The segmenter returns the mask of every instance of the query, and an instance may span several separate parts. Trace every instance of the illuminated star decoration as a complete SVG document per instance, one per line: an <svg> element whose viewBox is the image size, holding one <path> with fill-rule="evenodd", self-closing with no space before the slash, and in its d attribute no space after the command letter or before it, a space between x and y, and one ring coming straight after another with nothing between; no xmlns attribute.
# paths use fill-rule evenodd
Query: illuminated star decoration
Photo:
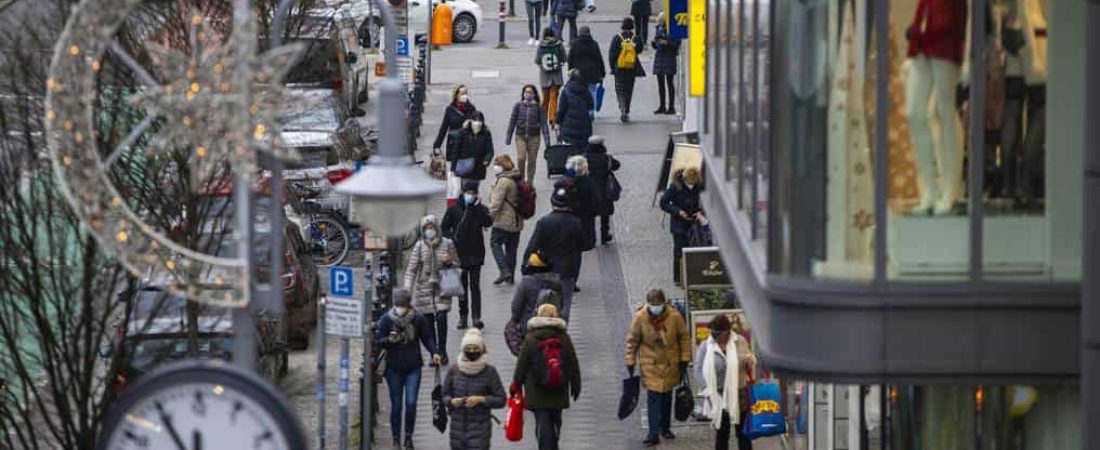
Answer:
<svg viewBox="0 0 1100 450"><path fill-rule="evenodd" d="M300 55L301 46L289 45L258 55L253 55L235 44L251 38L250 30L235 29L224 43L210 30L208 20L195 11L191 16L189 37L190 51L153 43L146 43L157 75L166 83L159 88L148 89L134 96L133 103L150 114L161 119L161 123L148 148L149 154L166 154L181 148L189 148L191 165L200 177L207 177L225 161L231 161L238 176L257 172L254 152L241 150L231 157L232 142L251 142L252 149L265 152L279 159L294 161L299 159L297 152L284 146L279 131L279 114L285 94L282 80ZM242 58L248 58L251 122L241 112L242 105L236 78ZM240 136L247 132L252 136Z"/></svg>

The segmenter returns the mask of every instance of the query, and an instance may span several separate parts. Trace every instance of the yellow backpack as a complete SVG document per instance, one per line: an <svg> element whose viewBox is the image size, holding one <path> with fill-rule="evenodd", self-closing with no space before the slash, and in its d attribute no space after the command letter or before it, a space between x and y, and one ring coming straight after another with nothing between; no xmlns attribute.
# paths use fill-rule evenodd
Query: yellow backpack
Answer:
<svg viewBox="0 0 1100 450"><path fill-rule="evenodd" d="M637 64L637 51L633 39L627 39L624 35L620 34L619 36L621 40L621 49L616 62L617 69L624 70L633 70Z"/></svg>

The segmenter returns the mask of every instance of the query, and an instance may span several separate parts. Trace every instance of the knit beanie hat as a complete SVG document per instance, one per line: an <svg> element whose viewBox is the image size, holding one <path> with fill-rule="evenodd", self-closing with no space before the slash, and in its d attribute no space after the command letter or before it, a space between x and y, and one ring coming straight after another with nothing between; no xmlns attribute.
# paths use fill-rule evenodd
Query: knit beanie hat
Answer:
<svg viewBox="0 0 1100 450"><path fill-rule="evenodd" d="M569 191L567 187L563 185L555 186L554 191L551 197L551 203L553 207L564 208L569 206L570 200Z"/></svg>
<svg viewBox="0 0 1100 450"><path fill-rule="evenodd" d="M486 352L486 346L482 331L476 328L470 328L465 333L461 341L461 348L464 349L470 345L474 345L480 348L482 352Z"/></svg>
<svg viewBox="0 0 1100 450"><path fill-rule="evenodd" d="M393 298L393 302L394 306L398 306L411 307L411 296L408 290L401 289L395 289L392 294Z"/></svg>

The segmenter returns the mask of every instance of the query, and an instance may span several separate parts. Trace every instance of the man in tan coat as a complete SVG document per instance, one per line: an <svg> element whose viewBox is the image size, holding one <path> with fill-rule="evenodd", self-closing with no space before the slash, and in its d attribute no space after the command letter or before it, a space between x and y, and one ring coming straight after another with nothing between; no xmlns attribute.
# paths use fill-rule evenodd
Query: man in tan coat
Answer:
<svg viewBox="0 0 1100 450"><path fill-rule="evenodd" d="M691 340L685 320L673 306L668 304L663 290L653 289L647 295L647 305L634 314L627 334L625 361L628 372L633 375L635 366L640 364L642 378L647 391L647 405L649 432L644 444L648 447L657 445L662 437L669 439L675 439L670 427L671 423L672 390L680 384L692 357Z"/></svg>

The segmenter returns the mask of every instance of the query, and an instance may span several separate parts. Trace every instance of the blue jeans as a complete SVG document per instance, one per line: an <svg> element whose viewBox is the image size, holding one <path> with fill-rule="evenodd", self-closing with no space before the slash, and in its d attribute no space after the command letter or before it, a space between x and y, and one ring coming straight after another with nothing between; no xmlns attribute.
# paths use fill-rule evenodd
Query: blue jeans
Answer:
<svg viewBox="0 0 1100 450"><path fill-rule="evenodd" d="M658 438L661 431L670 431L670 424L672 401L672 391L662 393L651 391L647 391L647 409L649 430L648 433L648 438Z"/></svg>
<svg viewBox="0 0 1100 450"><path fill-rule="evenodd" d="M441 355L448 355L446 343L447 339L448 311L438 311L437 314L430 313L428 314L424 314L424 316L430 324L434 324L435 338L440 356Z"/></svg>
<svg viewBox="0 0 1100 450"><path fill-rule="evenodd" d="M404 406L405 436L411 436L414 431L417 408L417 400L421 379L421 369L418 368L407 373L402 373L394 369L387 369L385 373L386 382L390 393L391 411L390 418L392 435L395 440L401 438L402 412Z"/></svg>
<svg viewBox="0 0 1100 450"><path fill-rule="evenodd" d="M491 248L495 261L501 275L514 275L516 265L517 251L520 236L520 232L511 232L493 228L491 232L490 240Z"/></svg>
<svg viewBox="0 0 1100 450"><path fill-rule="evenodd" d="M597 109L596 108L597 90L600 83L587 84L587 86L593 103L592 102L593 107L590 111L590 117L594 120L596 116Z"/></svg>

